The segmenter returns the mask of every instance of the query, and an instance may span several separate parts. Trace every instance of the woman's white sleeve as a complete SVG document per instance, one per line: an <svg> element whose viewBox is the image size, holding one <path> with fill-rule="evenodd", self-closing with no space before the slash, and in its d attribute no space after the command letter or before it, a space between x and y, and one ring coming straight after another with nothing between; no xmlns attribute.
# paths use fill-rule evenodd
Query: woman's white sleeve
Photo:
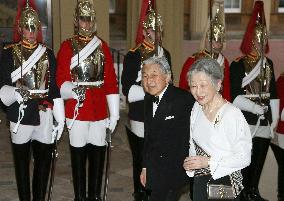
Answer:
<svg viewBox="0 0 284 201"><path fill-rule="evenodd" d="M250 130L248 125L242 113L238 110L235 114L231 114L230 118L227 118L226 122L224 125L224 131L228 137L228 143L230 143L232 148L231 150L231 154L225 156L211 157L209 164L210 170L213 175L213 180L230 174L233 172L244 168L250 164L251 159L252 139Z"/></svg>
<svg viewBox="0 0 284 201"><path fill-rule="evenodd" d="M192 136L193 132L194 122L195 122L196 110L195 111L196 106L194 107L193 108L191 112L190 125L190 140L189 144L190 144L189 152L189 156L196 156L195 146L194 145ZM186 171L187 175L190 177L194 177L194 171Z"/></svg>

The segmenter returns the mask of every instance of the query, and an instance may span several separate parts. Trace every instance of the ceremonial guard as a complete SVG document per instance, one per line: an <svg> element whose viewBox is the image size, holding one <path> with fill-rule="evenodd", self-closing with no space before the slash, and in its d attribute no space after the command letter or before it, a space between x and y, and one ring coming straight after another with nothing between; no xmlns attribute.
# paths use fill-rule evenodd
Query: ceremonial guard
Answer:
<svg viewBox="0 0 284 201"><path fill-rule="evenodd" d="M34 9L29 5L29 1L24 1L19 10L19 14L17 18L17 28L20 41L16 43L9 45L4 48L1 62L0 85L0 96L1 100L7 107L7 118L10 123L10 127L12 147L15 168L15 172L19 198L20 201L44 201L46 192L52 156L52 144L56 135L58 140L63 130L64 122L64 105L55 81L56 67L56 62L53 51L40 42L41 27L38 15ZM30 193L30 162L31 152L33 157L32 200ZM53 114L58 124L53 133Z"/></svg>
<svg viewBox="0 0 284 201"><path fill-rule="evenodd" d="M234 104L241 109L250 127L253 139L253 145L251 162L250 166L244 169L244 188L242 195L244 200L255 201L266 200L260 196L258 188L260 178L270 142L274 130L277 124L279 116L279 99L277 99L275 80L274 74L273 63L269 58L264 55L269 51L268 40L264 12L263 1L255 1L253 11L245 34L241 46L241 50L244 55L232 62L230 68L231 88L231 92L233 103Z"/></svg>
<svg viewBox="0 0 284 201"><path fill-rule="evenodd" d="M143 32L144 40L128 52L124 59L124 66L122 74L122 90L128 101L129 111L128 115L130 122L130 128L126 127L127 134L132 154L133 170L133 175L134 191L133 195L135 201L143 201L147 200L147 194L145 189L140 182L140 175L142 168L142 153L144 141L144 91L141 85L141 80L142 76L141 72L142 68L142 62L147 59L154 56L156 52L159 57L165 56L171 65L170 53L166 49L161 46L162 26L162 21L161 16L152 9L152 5L150 4L144 20L143 21Z"/></svg>
<svg viewBox="0 0 284 201"><path fill-rule="evenodd" d="M203 38L201 41L200 48L201 50L188 58L184 64L180 76L179 87L186 90L190 90L187 78L187 74L193 63L198 60L205 57L211 57L215 59L219 63L222 68L224 72L224 77L222 89L222 95L226 100L231 101L230 92L230 84L229 63L226 57L222 53L223 48L225 41L225 23L224 6L224 2L215 0L212 8L213 14L212 19L209 19L205 30Z"/></svg>
<svg viewBox="0 0 284 201"><path fill-rule="evenodd" d="M284 201L284 92L283 94L284 88L284 73L282 73L277 80L276 84L279 100L280 98L280 116L276 131L276 132L273 139L272 140L271 147L274 153L278 166L278 189L277 187L278 196L277 194L278 201Z"/></svg>
<svg viewBox="0 0 284 201"><path fill-rule="evenodd" d="M101 190L105 156L106 146L106 136L107 128L113 133L119 118L119 102L118 85L111 55L108 45L101 39L97 35L95 12L93 2L88 0L79 0L76 6L74 24L77 31L76 35L64 41L61 45L58 55L57 83L60 88L61 97L66 100L65 108L66 112L66 123L69 130L69 135L71 159L73 182L75 197L74 201L85 201L88 197L88 201L97 201L101 200ZM88 196L86 194L86 167L88 159Z"/></svg>

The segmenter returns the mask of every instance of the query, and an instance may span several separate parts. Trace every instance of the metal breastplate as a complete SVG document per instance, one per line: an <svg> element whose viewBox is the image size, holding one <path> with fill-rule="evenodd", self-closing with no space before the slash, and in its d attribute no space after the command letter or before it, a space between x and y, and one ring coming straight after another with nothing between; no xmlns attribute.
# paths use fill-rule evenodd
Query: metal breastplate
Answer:
<svg viewBox="0 0 284 201"><path fill-rule="evenodd" d="M149 58L153 57L155 54L155 50L148 48L142 44L138 49L139 53L140 51L141 59L140 68L141 70L143 66L143 62Z"/></svg>
<svg viewBox="0 0 284 201"><path fill-rule="evenodd" d="M224 65L220 65L220 68L224 76L225 70L224 72L225 66L225 60L223 64ZM219 53L214 53L213 55L213 59L214 59L219 63L217 60L219 55ZM204 57L205 57L209 56L205 54ZM210 54L209 57L210 59Z"/></svg>
<svg viewBox="0 0 284 201"><path fill-rule="evenodd" d="M45 52L37 62L23 77L16 81L16 87L22 87L22 88L30 91L31 93L30 97L31 99L38 98L43 98L47 96L47 92L49 87L49 64L47 52ZM12 51L14 64L14 70L22 65L22 63L26 61L32 55L36 48L34 49L28 49L24 47L22 49L22 53L21 51L21 47L17 45L17 46L14 47Z"/></svg>
<svg viewBox="0 0 284 201"><path fill-rule="evenodd" d="M90 55L71 70L71 73L72 81L77 83L79 85L87 86L88 88L97 87L101 87L103 83L104 77L104 67L105 57L102 49L100 45L96 50L93 51ZM72 39L71 41L74 54L74 55L83 49L87 44L87 42L81 41L75 40L77 39ZM95 83L100 83L98 84L93 84Z"/></svg>
<svg viewBox="0 0 284 201"><path fill-rule="evenodd" d="M256 94L267 94L269 93L270 83L272 76L272 72L271 67L267 61L266 63L264 63L260 74L252 81L246 86L246 93L247 95ZM250 73L254 68L256 65L258 61L249 57L246 57L244 61L245 67L245 71L246 75ZM261 98L268 99L269 99L269 97L264 96Z"/></svg>
<svg viewBox="0 0 284 201"><path fill-rule="evenodd" d="M141 54L141 62L142 62L148 59L149 58L153 57L155 55L155 51L151 49L146 48L143 46L142 45L139 49L139 50Z"/></svg>

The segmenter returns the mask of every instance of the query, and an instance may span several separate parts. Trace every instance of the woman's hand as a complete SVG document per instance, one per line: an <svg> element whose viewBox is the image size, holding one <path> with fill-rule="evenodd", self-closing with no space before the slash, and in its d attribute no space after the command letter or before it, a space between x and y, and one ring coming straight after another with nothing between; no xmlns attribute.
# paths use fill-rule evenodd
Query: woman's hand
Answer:
<svg viewBox="0 0 284 201"><path fill-rule="evenodd" d="M146 168L143 168L140 175L140 180L141 184L145 187L146 183Z"/></svg>
<svg viewBox="0 0 284 201"><path fill-rule="evenodd" d="M183 166L186 171L191 171L196 169L207 168L208 166L208 164L209 158L204 156L190 156L185 158Z"/></svg>

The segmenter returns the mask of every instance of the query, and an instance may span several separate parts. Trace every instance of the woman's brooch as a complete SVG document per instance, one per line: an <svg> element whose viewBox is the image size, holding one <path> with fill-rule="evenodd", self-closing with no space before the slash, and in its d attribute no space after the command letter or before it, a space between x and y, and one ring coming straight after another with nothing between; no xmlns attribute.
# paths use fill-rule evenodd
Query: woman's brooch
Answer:
<svg viewBox="0 0 284 201"><path fill-rule="evenodd" d="M219 114L218 114L214 122L214 127L216 127L220 121L221 120Z"/></svg>

